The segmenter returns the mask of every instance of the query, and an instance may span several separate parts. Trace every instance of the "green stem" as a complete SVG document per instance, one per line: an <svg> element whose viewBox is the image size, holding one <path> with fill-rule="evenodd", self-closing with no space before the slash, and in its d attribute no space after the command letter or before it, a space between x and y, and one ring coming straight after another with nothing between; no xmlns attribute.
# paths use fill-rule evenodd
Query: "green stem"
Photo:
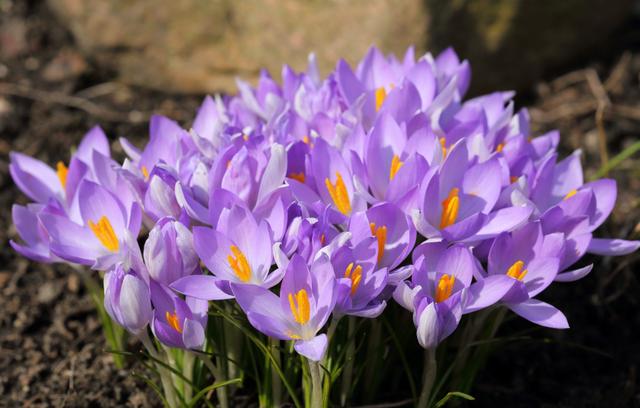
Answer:
<svg viewBox="0 0 640 408"><path fill-rule="evenodd" d="M323 395L322 382L322 371L318 362L314 362L310 360L307 360L309 365L309 370L311 378L311 399L310 408L323 408L323 400L322 393Z"/></svg>
<svg viewBox="0 0 640 408"><path fill-rule="evenodd" d="M613 170L617 166L640 150L640 142L636 142L627 148L610 160L609 160L607 164L602 166L592 179L597 179L607 175L609 171Z"/></svg>
<svg viewBox="0 0 640 408"><path fill-rule="evenodd" d="M104 307L104 293L102 288L98 282L82 268L78 266L73 268L80 277L85 287L88 291L98 313L101 324L104 337L110 349L114 351L124 351L123 343L125 332L120 326L114 323ZM113 354L114 361L117 368L122 369L124 366L124 356L120 354Z"/></svg>
<svg viewBox="0 0 640 408"><path fill-rule="evenodd" d="M417 408L428 408L432 389L435 382L437 369L436 354L435 348L425 349L425 356L423 378L423 383Z"/></svg>
<svg viewBox="0 0 640 408"><path fill-rule="evenodd" d="M201 360L209 370L214 377L214 382L224 382L225 379L220 369L213 364L209 358L205 355L198 355L201 359ZM223 387L220 387L216 389L221 408L228 408L229 406L227 391L227 386Z"/></svg>
<svg viewBox="0 0 640 408"><path fill-rule="evenodd" d="M355 338L354 334L355 330L355 318L350 316L348 319L348 335L347 339L348 343L347 345L345 366L342 377L341 391L340 398L341 406L345 406L348 398L351 392L351 388L353 380L353 375L355 355Z"/></svg>
<svg viewBox="0 0 640 408"><path fill-rule="evenodd" d="M282 383L279 375L270 363L271 380L272 390L272 406L277 407L281 405L282 398ZM281 365L280 347L280 341L276 339L270 338L269 339L270 352L273 354L273 359L277 365Z"/></svg>
<svg viewBox="0 0 640 408"><path fill-rule="evenodd" d="M171 378L171 373L166 368L159 364L155 364L160 376L166 400L171 408L178 407L178 400ZM144 346L152 357L157 360L167 363L163 355L159 353L151 341L146 330L143 330L138 336Z"/></svg>
<svg viewBox="0 0 640 408"><path fill-rule="evenodd" d="M193 382L194 376L193 378L194 370L195 356L192 352L186 351L183 354L183 368L182 366L183 375L187 378L188 382L186 380L184 383L184 387L185 387L183 391L186 402L192 399L193 393L193 388L191 385Z"/></svg>

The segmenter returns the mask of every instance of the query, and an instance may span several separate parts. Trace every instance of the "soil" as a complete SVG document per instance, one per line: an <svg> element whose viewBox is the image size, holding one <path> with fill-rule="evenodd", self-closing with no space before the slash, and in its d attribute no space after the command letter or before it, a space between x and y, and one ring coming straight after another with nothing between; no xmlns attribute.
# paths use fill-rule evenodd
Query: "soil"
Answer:
<svg viewBox="0 0 640 408"><path fill-rule="evenodd" d="M9 216L12 202L27 202L12 183L8 171L8 155L11 150L25 152L49 163L68 157L69 151L89 128L99 122L111 138L114 155L122 155L116 138L122 135L141 141L147 133L146 121L151 113L161 113L188 125L203 96L170 95L118 84L114 73L105 71L79 54L68 32L57 23L43 2L0 1L0 7L0 221L0 406L102 407L127 405L136 407L159 406L159 400L148 387L131 373L145 373L144 368L130 362L125 369L117 370L105 344L94 308L76 273L65 266L36 264L14 254L7 240L17 237ZM573 327L564 332L536 329L519 319L511 319L498 334L512 339L499 345L479 376L473 394L477 399L470 407L615 407L640 406L640 354L636 347L640 325L640 285L635 271L640 267L640 254L626 257L587 259L596 263L592 274L578 283L554 285L542 298L564 311ZM516 102L533 106L530 111L536 133L555 128L561 129L564 153L581 147L587 176L594 175L602 163L598 126L602 128L610 158L637 140L640 133L640 54L633 51L639 48L631 41L626 52L617 52L605 61L582 61L582 65L537 86ZM609 174L618 181L619 201L613 215L600 231L602 235L637 239L640 235L640 168L637 158L625 161Z"/></svg>

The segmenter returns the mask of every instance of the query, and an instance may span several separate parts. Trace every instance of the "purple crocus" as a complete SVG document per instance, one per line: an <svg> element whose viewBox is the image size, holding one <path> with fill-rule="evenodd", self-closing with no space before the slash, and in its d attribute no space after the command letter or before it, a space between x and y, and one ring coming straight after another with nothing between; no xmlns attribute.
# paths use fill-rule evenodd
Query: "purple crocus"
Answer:
<svg viewBox="0 0 640 408"><path fill-rule="evenodd" d="M240 306L245 312L250 322L257 330L271 337L283 340L295 340L294 347L297 352L313 361L320 361L324 356L327 346L327 335L317 333L325 324L334 308L336 300L335 296L336 282L330 260L325 256L320 256L309 268L301 257L296 255L289 262L282 284L279 297L263 287L252 285L232 284L232 290Z"/></svg>
<svg viewBox="0 0 640 408"><path fill-rule="evenodd" d="M170 218L162 218L150 232L144 246L144 260L151 278L165 285L169 285L180 278L194 274L199 268L199 260L193 245L193 237L191 231L180 222Z"/></svg>
<svg viewBox="0 0 640 408"><path fill-rule="evenodd" d="M232 282L253 284L269 288L277 284L282 278L284 271L279 270L269 273L273 261L272 252L272 243L268 224L264 221L258 223L247 209L234 205L229 211L224 213L220 219L215 230L208 227L193 227L193 239L195 251L212 275L194 275L183 277L171 285L174 289L186 295L207 300L227 299L233 296L228 284Z"/></svg>
<svg viewBox="0 0 640 408"><path fill-rule="evenodd" d="M386 301L379 298L387 283L388 277L387 268L378 268L378 240L373 237L367 237L354 246L346 245L340 246L331 256L331 261L336 278L340 284L336 293L336 305L334 313L338 315L350 315L373 318L381 314L386 306Z"/></svg>
<svg viewBox="0 0 640 408"><path fill-rule="evenodd" d="M387 267L392 272L409 255L415 244L416 234L415 228L406 214L393 204L389 203L382 203L372 207L365 211L354 214L350 219L349 230L352 234L352 240L356 243L373 236L377 242L377 268Z"/></svg>
<svg viewBox="0 0 640 408"><path fill-rule="evenodd" d="M151 297L154 307L152 329L155 336L163 343L171 347L190 349L199 349L205 344L205 329L207 322L208 302L187 296L184 300L162 284L151 281Z"/></svg>
<svg viewBox="0 0 640 408"><path fill-rule="evenodd" d="M557 276L560 264L560 258L564 252L565 241L563 235L559 233L544 235L540 223L535 221L511 233L504 233L496 238L489 253L488 262L488 272L489 276L505 275L512 279L513 285L509 292L505 294L502 300L509 308L519 315L532 322L542 326L561 329L569 327L565 316L553 306L533 298L551 284Z"/></svg>
<svg viewBox="0 0 640 408"><path fill-rule="evenodd" d="M469 249L461 245L448 246L442 242L425 242L416 248L413 274L411 282L403 282L398 285L394 293L394 299L402 306L413 312L414 322L417 328L418 342L425 348L434 348L456 329L463 314L470 313L487 307L499 301L510 289L513 283L505 276L485 278L472 284L473 277L479 267L477 262Z"/></svg>
<svg viewBox="0 0 640 408"><path fill-rule="evenodd" d="M151 321L153 315L150 297L150 291L148 282L143 279L140 274L131 269L127 269L120 263L104 275L104 305L107 312L113 320L133 334L136 335L142 332Z"/></svg>
<svg viewBox="0 0 640 408"><path fill-rule="evenodd" d="M52 207L43 210L39 215L40 220L50 236L50 248L52 253L68 261L91 266L95 269L105 270L119 262L124 262L126 268L135 265L141 258L136 240L141 226L141 210L135 203L127 210L114 194L97 184L84 180L78 188L79 211L83 225L76 223Z"/></svg>
<svg viewBox="0 0 640 408"><path fill-rule="evenodd" d="M532 208L526 205L509 207L492 211L499 197L503 180L503 171L500 163L495 157L479 164L470 159L465 140L460 140L450 151L438 172L423 182L419 212L414 212L413 217L416 228L425 237L450 241L474 241L493 237L504 231L512 230L526 221L532 212Z"/></svg>

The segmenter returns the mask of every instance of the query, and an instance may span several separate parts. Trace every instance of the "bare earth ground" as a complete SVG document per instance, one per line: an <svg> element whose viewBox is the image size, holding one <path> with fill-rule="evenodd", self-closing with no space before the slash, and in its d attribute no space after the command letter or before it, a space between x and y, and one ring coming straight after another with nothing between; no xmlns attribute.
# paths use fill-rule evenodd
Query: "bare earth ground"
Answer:
<svg viewBox="0 0 640 408"><path fill-rule="evenodd" d="M116 140L119 135L141 140L146 136L146 119L151 112L165 114L188 125L202 97L170 95L115 84L113 73L103 71L77 54L68 32L56 25L47 9L40 4L16 3L0 13L0 231L0 406L158 406L159 401L143 382L130 375L145 370L135 364L117 371L103 341L101 330L90 299L74 273L68 267L37 264L18 257L7 244L16 235L10 219L11 203L26 201L13 184L8 173L8 153L13 150L31 154L51 164L68 157L68 151L90 127L99 122L112 139L114 155L123 155ZM640 254L618 259L595 259L596 266L591 276L575 284L558 284L542 297L565 311L572 327L570 331L558 332L536 329L516 318L508 322L498 335L518 337L500 344L477 380L474 407L611 407L640 406L638 331L640 327L640 287L637 275ZM525 102L532 105L531 114L536 132L557 128L562 131L564 152L582 147L587 175L593 175L601 163L600 137L604 135L610 158L637 140L640 133L640 55L629 51L603 63L583 63L586 67L538 85ZM639 238L640 158L625 161L609 175L618 180L619 202L612 217L600 231L603 236ZM597 112L603 120L596 121Z"/></svg>

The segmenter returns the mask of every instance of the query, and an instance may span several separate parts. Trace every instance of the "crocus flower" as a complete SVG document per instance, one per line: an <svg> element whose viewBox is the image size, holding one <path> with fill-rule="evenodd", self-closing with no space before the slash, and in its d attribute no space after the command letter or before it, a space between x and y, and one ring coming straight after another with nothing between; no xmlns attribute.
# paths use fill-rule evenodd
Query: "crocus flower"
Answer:
<svg viewBox="0 0 640 408"><path fill-rule="evenodd" d="M569 328L566 318L561 312L551 305L533 298L549 286L557 275L565 244L563 235L559 233L543 235L541 224L537 222L528 224L512 233L504 233L496 238L490 251L488 261L488 275L505 275L511 278L514 284L508 293L501 300L514 312L532 322L546 327L557 328Z"/></svg>
<svg viewBox="0 0 640 408"><path fill-rule="evenodd" d="M150 297L150 291L148 283L138 273L131 269L127 269L120 263L104 275L104 305L107 312L113 320L133 334L138 334L144 330L151 321L153 315Z"/></svg>
<svg viewBox="0 0 640 408"><path fill-rule="evenodd" d="M349 230L352 234L352 240L356 243L369 237L374 237L377 242L377 268L387 267L391 272L405 260L415 245L416 234L415 229L409 218L397 207L390 203L382 203L372 207L365 211L354 214L350 219Z"/></svg>
<svg viewBox="0 0 640 408"><path fill-rule="evenodd" d="M378 240L373 237L367 237L354 246L346 245L340 246L331 256L331 261L336 279L340 284L336 292L336 305L334 313L338 315L352 315L371 318L376 317L383 311L387 302L379 297L386 285L388 277L387 268L378 268Z"/></svg>
<svg viewBox="0 0 640 408"><path fill-rule="evenodd" d="M280 290L280 297L262 287L253 285L232 284L232 289L237 301L246 314L250 322L257 330L271 337L283 340L295 340L294 348L300 354L314 361L320 361L324 356L327 346L327 338L325 334L318 334L319 330L325 325L335 305L335 277L331 263L326 256L319 257L309 268L301 257L295 255L289 263Z"/></svg>
<svg viewBox="0 0 640 408"><path fill-rule="evenodd" d="M514 206L492 211L499 197L503 178L502 168L498 160L494 158L482 163L474 164L469 158L465 141L461 140L452 148L439 171L424 181L422 189L421 209L413 214L416 229L423 235L429 238L440 238L449 241L472 241L494 237L501 232L510 230L524 223L532 212L531 206Z"/></svg>
<svg viewBox="0 0 640 408"><path fill-rule="evenodd" d="M143 256L150 277L158 282L169 285L184 276L191 275L199 269L199 260L193 246L193 237L191 231L180 222L170 218L162 218L150 232L144 246Z"/></svg>
<svg viewBox="0 0 640 408"><path fill-rule="evenodd" d="M478 268L477 262L468 248L458 245L449 247L443 242L430 243L425 242L416 249L413 274L411 282L404 282L398 285L394 293L394 299L402 306L413 312L419 342L423 348L434 348L457 328L463 313L470 313L489 306L500 300L510 289L513 284L504 276L488 278L472 283L472 279Z"/></svg>
<svg viewBox="0 0 640 408"><path fill-rule="evenodd" d="M247 283L262 286L269 288L277 284L282 278L283 271L279 270L269 273L273 261L272 252L272 245L268 224L264 221L257 223L250 212L244 208L235 206L218 221L217 230L206 227L193 227L193 239L195 251L212 275L193 275L184 277L173 283L172 288L186 295L206 300L223 299L233 297L229 286L229 282Z"/></svg>
<svg viewBox="0 0 640 408"><path fill-rule="evenodd" d="M12 207L12 218L17 232L23 242L23 244L10 239L10 244L15 251L27 258L40 262L51 262L60 261L60 258L51 253L49 245L49 235L39 220L38 215L45 206L33 203L26 206L22 206L15 204Z"/></svg>
<svg viewBox="0 0 640 408"><path fill-rule="evenodd" d="M188 297L184 300L171 291L167 286L151 281L151 297L154 307L152 329L155 336L163 343L171 347L190 349L200 349L205 341L205 329L207 322L208 303L202 300Z"/></svg>
<svg viewBox="0 0 640 408"><path fill-rule="evenodd" d="M62 215L58 211L44 209L39 215L40 220L50 236L50 248L52 253L68 261L91 266L96 269L105 270L119 262L124 262L126 267L130 267L142 258L136 240L141 224L141 215L140 208L134 204L129 209L125 208L115 195L97 184L86 180L79 185L78 193L79 210L83 224L79 224Z"/></svg>

